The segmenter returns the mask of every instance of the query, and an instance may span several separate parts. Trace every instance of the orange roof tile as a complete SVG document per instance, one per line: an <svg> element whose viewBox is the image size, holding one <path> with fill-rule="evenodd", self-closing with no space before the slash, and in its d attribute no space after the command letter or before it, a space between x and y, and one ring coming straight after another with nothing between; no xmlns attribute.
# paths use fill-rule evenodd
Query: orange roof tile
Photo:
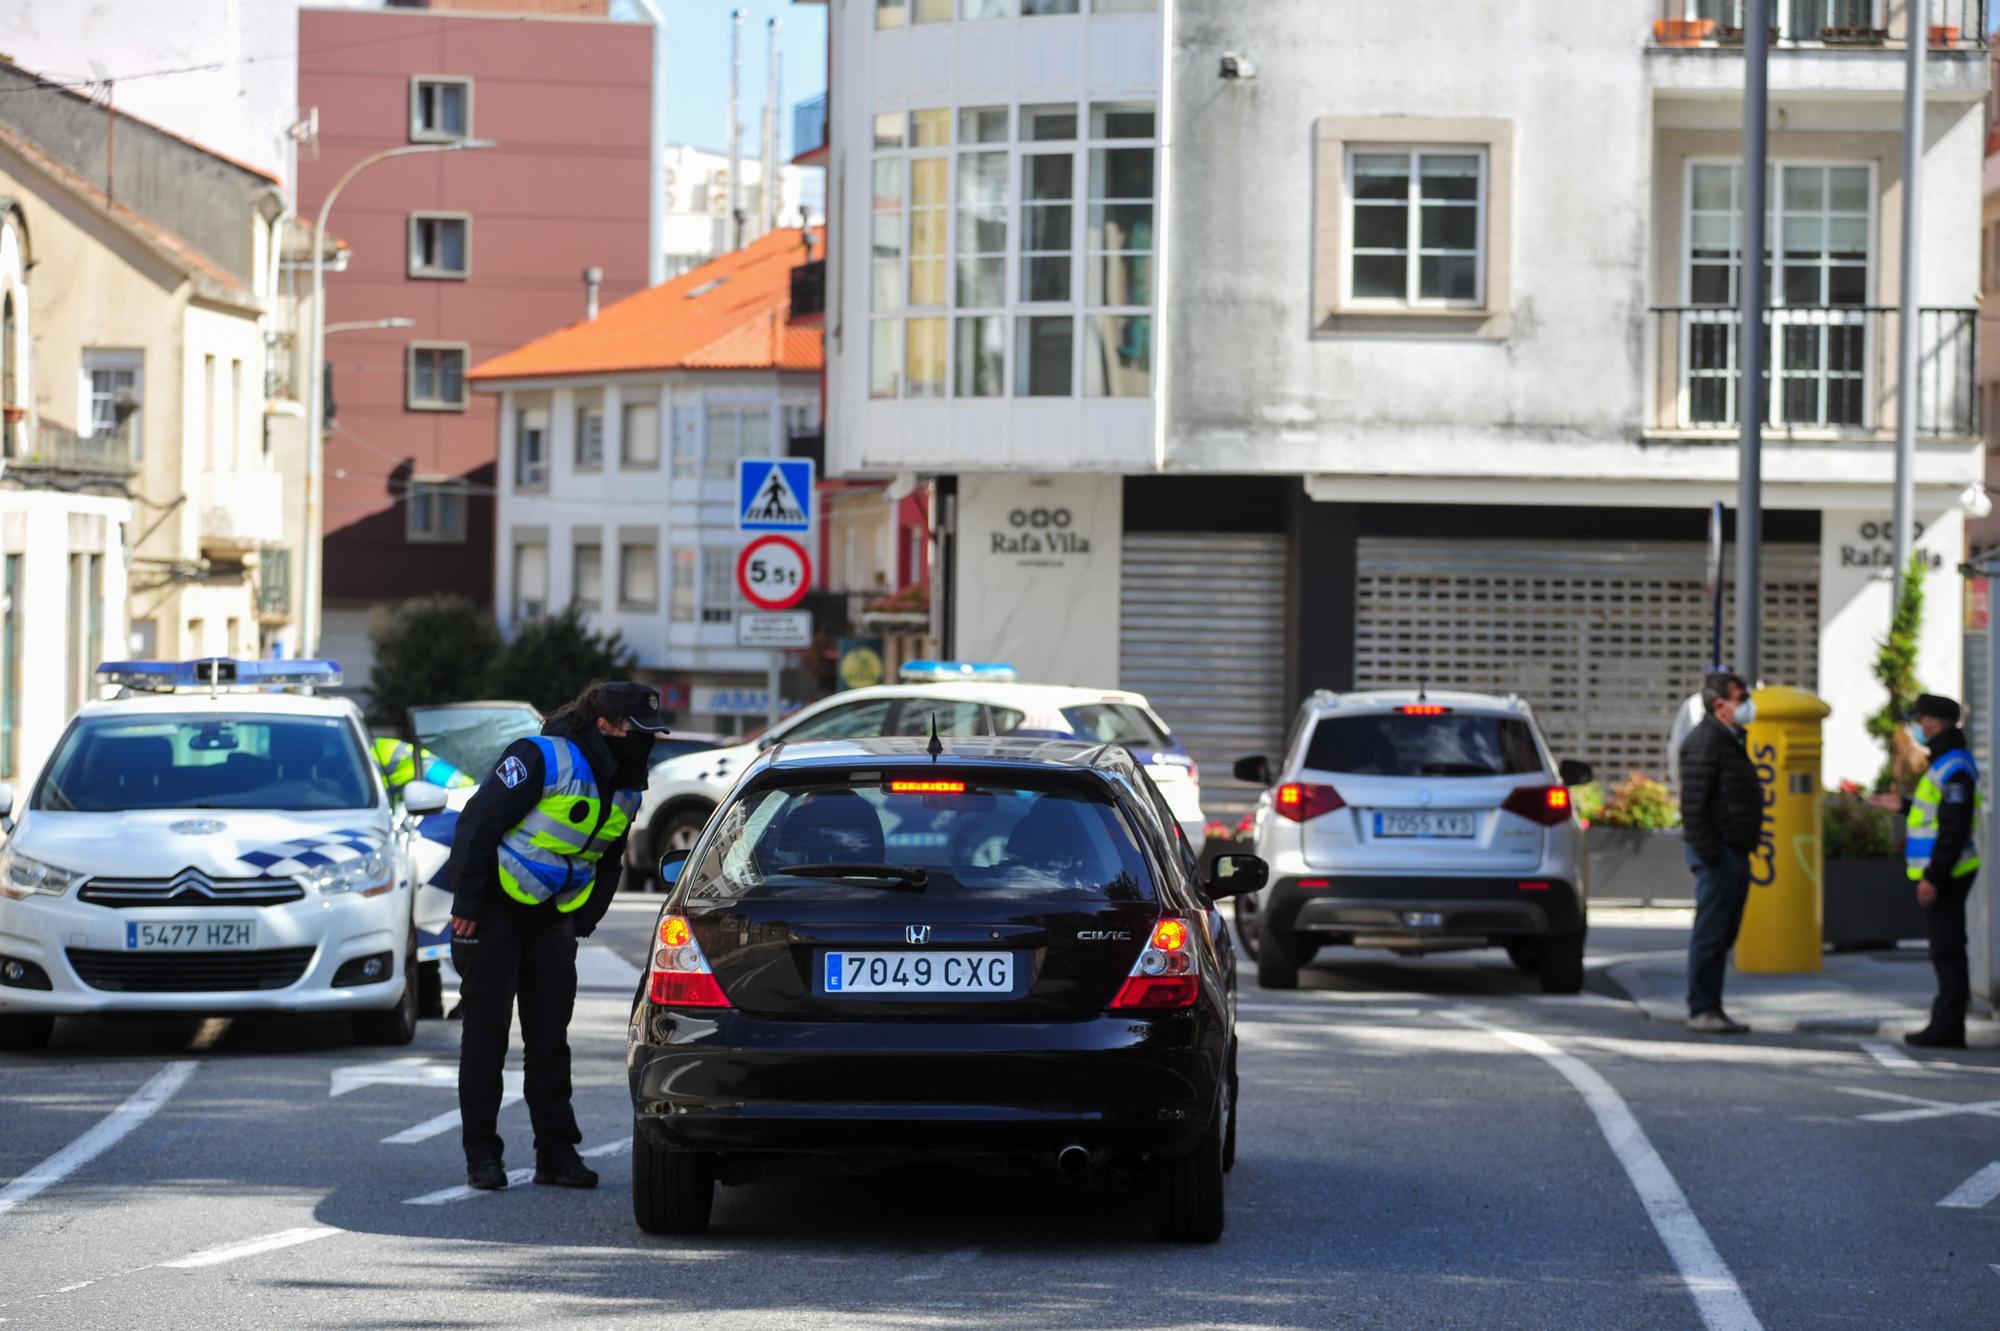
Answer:
<svg viewBox="0 0 2000 1331"><path fill-rule="evenodd" d="M748 246L604 308L597 319L580 321L478 365L469 377L482 382L516 379L672 369L818 371L823 365L823 330L789 326L790 274L807 258L800 229L786 228L769 233Z"/></svg>

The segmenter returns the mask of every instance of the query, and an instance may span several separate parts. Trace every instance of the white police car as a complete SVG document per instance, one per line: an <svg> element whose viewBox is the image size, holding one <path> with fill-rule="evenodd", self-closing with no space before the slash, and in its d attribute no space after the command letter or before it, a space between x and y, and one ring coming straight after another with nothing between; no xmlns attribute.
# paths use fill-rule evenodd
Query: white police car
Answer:
<svg viewBox="0 0 2000 1331"><path fill-rule="evenodd" d="M902 683L846 690L805 706L748 742L657 762L628 843L627 866L650 880L661 854L692 847L702 827L745 767L760 753L777 743L928 735L934 720L941 736L1005 735L1114 743L1128 750L1144 766L1197 854L1205 841L1198 766L1142 695L1130 691L1019 683L1014 667L1001 663L910 661L899 672Z"/></svg>
<svg viewBox="0 0 2000 1331"><path fill-rule="evenodd" d="M0 1047L35 1048L48 1042L55 1017L149 1013L351 1012L358 1037L382 1044L407 1044L418 1019L417 925L442 928L443 920L418 920L410 849L414 816L444 808L445 791L413 782L396 810L367 751L367 733L354 703L303 691L341 682L336 662L223 660L107 663L97 673L122 695L80 708L32 788L0 851ZM0 786L0 808L13 809L14 791Z"/></svg>

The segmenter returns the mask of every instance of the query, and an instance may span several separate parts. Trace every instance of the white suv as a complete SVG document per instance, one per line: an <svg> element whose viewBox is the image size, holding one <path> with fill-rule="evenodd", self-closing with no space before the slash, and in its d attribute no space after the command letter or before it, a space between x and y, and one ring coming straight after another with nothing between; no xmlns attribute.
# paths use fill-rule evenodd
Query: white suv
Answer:
<svg viewBox="0 0 2000 1331"><path fill-rule="evenodd" d="M1269 787L1255 815L1255 853L1270 863L1270 885L1254 897L1237 899L1237 927L1264 988L1294 988L1301 968L1324 944L1383 947L1404 955L1499 945L1549 993L1575 993L1583 981L1587 859L1569 788L1592 779L1587 764L1554 761L1527 704L1516 698L1420 691L1314 695L1298 713L1279 769L1260 756L1238 761L1237 777Z"/></svg>
<svg viewBox="0 0 2000 1331"><path fill-rule="evenodd" d="M1129 691L1016 683L1010 666L915 661L904 667L905 679L963 676L966 682L882 685L839 692L799 710L748 742L669 759L655 765L628 844L627 867L651 881L662 854L691 848L708 818L752 759L774 744L929 734L934 719L940 736L1012 735L1114 743L1128 750L1144 765L1197 855L1205 840L1198 767L1143 696Z"/></svg>
<svg viewBox="0 0 2000 1331"><path fill-rule="evenodd" d="M55 1017L138 1013L349 1012L364 1041L408 1044L418 1019L417 926L442 927L418 905L410 849L413 817L445 807L445 791L422 781L405 786L402 809L393 806L369 752L361 716L351 701L270 691L274 686L339 684L338 667L328 661L128 663L100 667L100 678L131 690L126 697L83 705L63 734L0 851L0 1048L36 1048L48 1042ZM0 786L0 814L12 810L13 790Z"/></svg>

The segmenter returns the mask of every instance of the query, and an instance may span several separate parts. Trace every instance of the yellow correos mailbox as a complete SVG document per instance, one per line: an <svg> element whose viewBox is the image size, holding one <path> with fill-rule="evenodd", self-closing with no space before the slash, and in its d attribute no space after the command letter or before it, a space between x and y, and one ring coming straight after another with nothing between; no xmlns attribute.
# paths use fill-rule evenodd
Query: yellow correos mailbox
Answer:
<svg viewBox="0 0 2000 1331"><path fill-rule="evenodd" d="M1764 803L1759 843L1750 858L1750 895L1734 957L1738 969L1748 972L1781 973L1817 972L1821 967L1823 854L1820 815L1822 721L1832 710L1824 701L1803 689L1764 686L1753 691L1754 719L1748 728L1748 751L1759 778Z"/></svg>

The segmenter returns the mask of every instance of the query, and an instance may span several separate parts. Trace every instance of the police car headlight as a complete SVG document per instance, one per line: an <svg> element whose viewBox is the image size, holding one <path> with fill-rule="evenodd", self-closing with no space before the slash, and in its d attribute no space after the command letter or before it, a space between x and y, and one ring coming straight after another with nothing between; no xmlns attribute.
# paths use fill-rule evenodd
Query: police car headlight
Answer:
<svg viewBox="0 0 2000 1331"><path fill-rule="evenodd" d="M297 875L302 885L326 895L353 892L366 896L373 896L388 892L393 886L393 866L391 857L386 849L379 849L371 853L339 864L318 867Z"/></svg>
<svg viewBox="0 0 2000 1331"><path fill-rule="evenodd" d="M32 858L10 847L0 850L0 894L17 901L37 894L60 896L88 876L84 873L67 870Z"/></svg>

